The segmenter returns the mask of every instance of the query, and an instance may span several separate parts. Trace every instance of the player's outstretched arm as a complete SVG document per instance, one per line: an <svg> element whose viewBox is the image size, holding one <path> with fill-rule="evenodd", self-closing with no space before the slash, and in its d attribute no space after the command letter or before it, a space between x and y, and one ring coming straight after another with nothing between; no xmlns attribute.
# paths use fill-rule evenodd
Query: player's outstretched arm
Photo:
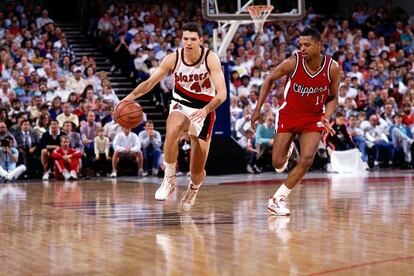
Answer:
<svg viewBox="0 0 414 276"><path fill-rule="evenodd" d="M327 99L325 105L325 113L321 120L326 130L334 136L335 132L329 123L331 117L335 111L338 105L338 99L337 94L339 89L340 81L340 70L339 66L336 62L332 61L332 64L330 70L331 81L330 90L330 95Z"/></svg>
<svg viewBox="0 0 414 276"><path fill-rule="evenodd" d="M161 63L154 73L145 81L140 83L130 94L126 96L123 100L134 100L144 95L148 92L160 81L173 69L175 62L176 58L176 54L175 52L166 56L161 62Z"/></svg>
<svg viewBox="0 0 414 276"><path fill-rule="evenodd" d="M258 102L254 111L251 118L251 127L255 130L256 126L256 122L260 116L260 111L262 106L264 102L267 97L271 87L274 82L284 76L290 74L294 70L296 61L296 56L291 56L290 58L286 59L275 68L271 72L268 76L264 81L260 90L260 94Z"/></svg>
<svg viewBox="0 0 414 276"><path fill-rule="evenodd" d="M221 68L221 63L218 56L211 51L207 58L207 62L209 66L210 72L210 78L216 90L216 94L214 98L203 108L195 112L190 115L190 120L195 121L200 121L205 118L208 114L216 109L219 105L225 101L227 97L227 93L225 84L225 80L223 72Z"/></svg>

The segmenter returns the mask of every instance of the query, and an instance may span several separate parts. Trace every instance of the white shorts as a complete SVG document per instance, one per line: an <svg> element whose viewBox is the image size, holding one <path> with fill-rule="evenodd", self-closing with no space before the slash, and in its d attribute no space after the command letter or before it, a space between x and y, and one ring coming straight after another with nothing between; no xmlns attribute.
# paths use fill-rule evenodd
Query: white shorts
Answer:
<svg viewBox="0 0 414 276"><path fill-rule="evenodd" d="M213 111L207 115L205 119L198 123L190 121L189 134L197 137L204 140L210 140L211 136L215 119L215 112ZM170 106L169 113L176 112L180 112L189 119L190 115L200 109L189 107L174 100L172 100Z"/></svg>

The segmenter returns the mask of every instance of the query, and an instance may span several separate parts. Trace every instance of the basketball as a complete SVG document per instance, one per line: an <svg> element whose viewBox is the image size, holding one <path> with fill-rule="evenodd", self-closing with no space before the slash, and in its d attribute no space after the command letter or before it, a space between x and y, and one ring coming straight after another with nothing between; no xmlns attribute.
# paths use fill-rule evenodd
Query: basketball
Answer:
<svg viewBox="0 0 414 276"><path fill-rule="evenodd" d="M115 107L114 114L114 120L120 125L125 128L134 128L138 126L142 120L143 116L143 113L142 108L139 104L134 101L122 101Z"/></svg>

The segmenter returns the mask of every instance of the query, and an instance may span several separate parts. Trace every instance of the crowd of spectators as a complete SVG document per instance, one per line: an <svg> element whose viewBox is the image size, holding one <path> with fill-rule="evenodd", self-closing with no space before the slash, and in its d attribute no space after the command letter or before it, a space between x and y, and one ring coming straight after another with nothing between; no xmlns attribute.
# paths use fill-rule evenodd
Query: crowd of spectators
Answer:
<svg viewBox="0 0 414 276"><path fill-rule="evenodd" d="M83 56L76 60L76 54L67 40L66 35L50 17L47 10L36 4L20 4L10 1L0 13L0 143L0 176L3 181L14 181L21 175L26 178L42 178L47 181L51 175L68 180L94 174L116 176L118 161L129 157L133 151L137 164L137 174L143 176L148 174L148 165L152 165L152 173L157 175L160 161L143 163L143 156L160 158L161 137L150 120L146 121L146 114L140 125L133 129L123 129L112 119L112 112L119 99L111 85L107 72L98 72L93 57Z"/></svg>
<svg viewBox="0 0 414 276"><path fill-rule="evenodd" d="M310 5L302 21L266 23L262 34L255 34L253 24L241 26L231 42L223 61L228 63L230 70L230 105L233 136L246 151L249 173L260 173L270 162L269 158L279 103L283 97L284 79L275 82L262 110L263 117L255 133L250 126L250 114L255 107L262 82L273 68L296 51L299 35L306 26L318 28L322 33L324 53L332 56L341 66L338 117L332 122L339 131L336 137L325 137L321 146L329 151L357 147L361 152L363 160L375 166L380 165L412 166L411 152L414 128L414 35L414 16L409 17L402 9L392 6L391 1L385 1L384 5L373 7L361 3L348 18L336 18L315 13ZM0 82L0 139L11 139L19 154L16 165L26 165L32 159L40 158L43 166L29 170L29 176L39 170L47 180L55 149L63 147L61 137L69 137L69 147L82 152L79 164L80 170L97 161L98 175L110 173L116 177L119 157L136 159L138 175L157 174L162 156L162 143L152 124L148 125L144 122L132 132L117 125L111 116L113 108L119 100L108 78L108 72L98 72L93 58L84 55L78 62L65 34L48 15L48 11L35 4L20 5L10 1L5 11L0 12L0 69L2 78ZM113 65L110 71L120 71L138 82L148 78L155 70L164 56L180 48L181 24L190 20L200 23L204 30L203 40L206 47L212 47L212 31L216 23L204 21L199 5L174 1L161 4L118 3L98 6L102 12L88 21L88 35L95 37ZM166 109L173 87L173 79L169 75L154 88L154 103ZM188 143L183 139L180 148L183 169L188 163ZM69 167L62 177L75 178L75 173ZM118 140L127 145L114 145L114 140ZM402 163L395 162L402 155Z"/></svg>
<svg viewBox="0 0 414 276"><path fill-rule="evenodd" d="M263 108L262 128L254 134L250 125L250 114L255 107L262 82L273 68L296 51L299 35L308 26L321 30L324 53L332 56L341 66L341 82L339 92L339 110L344 116L342 120L345 130L351 134L349 144L344 148L334 143L344 143L344 137L339 136L334 139L324 139L321 145L327 152L355 147L361 151L363 160L373 166L382 165L387 166L396 164L397 153L404 147L404 159L400 166L409 168L412 162L410 153L414 123L412 106L414 102L414 16L410 16L401 8L393 6L391 0L371 8L366 3L357 5L353 13L348 18L336 18L315 13L312 6L308 6L304 19L293 22L266 22L263 34L255 34L253 24L240 26L228 48L223 61L229 64L231 74L230 91L232 134L246 150L249 172L258 173L269 163L268 147L273 140L270 129L275 125L267 125L267 118L272 116L277 119L278 102L283 98L284 79L275 82ZM202 24L204 31L203 40L206 47L212 47L212 31L217 23L204 20L199 6L187 3L172 2L158 5L112 4L103 11L100 18L92 18L89 22L89 33L100 38L103 48L114 63L113 70L121 70L135 78L139 82L149 77L164 56L180 47L181 26L183 22L194 21ZM158 104L167 105L173 85L172 77L168 76L154 91L154 99ZM402 118L402 122L397 124L398 118ZM332 123L339 122L334 118Z"/></svg>

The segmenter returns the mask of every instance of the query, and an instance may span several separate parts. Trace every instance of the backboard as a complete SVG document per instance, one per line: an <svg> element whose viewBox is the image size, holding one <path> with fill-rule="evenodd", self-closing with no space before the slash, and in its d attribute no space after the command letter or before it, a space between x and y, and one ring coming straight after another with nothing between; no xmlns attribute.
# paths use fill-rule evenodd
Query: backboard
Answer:
<svg viewBox="0 0 414 276"><path fill-rule="evenodd" d="M303 16L305 8L304 0L202 0L202 11L205 19L213 21L228 21L232 20L241 21L247 21L252 20L247 10L247 6L252 5L271 5L275 6L266 21L283 20L297 20Z"/></svg>

